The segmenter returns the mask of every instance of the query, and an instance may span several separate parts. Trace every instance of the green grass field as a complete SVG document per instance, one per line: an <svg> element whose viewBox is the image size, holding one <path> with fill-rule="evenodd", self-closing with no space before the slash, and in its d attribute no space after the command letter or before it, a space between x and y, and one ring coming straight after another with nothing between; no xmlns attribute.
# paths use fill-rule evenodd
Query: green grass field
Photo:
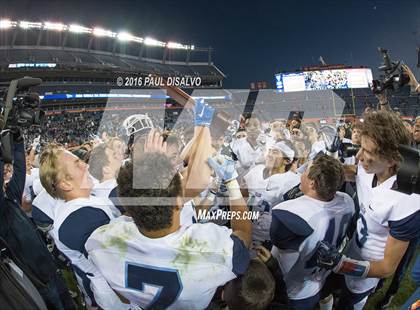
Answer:
<svg viewBox="0 0 420 310"><path fill-rule="evenodd" d="M411 270L416 258L416 256L420 254L420 250L417 250L416 254L413 258L408 269L405 274L404 278L399 289L397 293L394 297L390 306L388 309L392 310L396 309L400 309L401 307L413 293L415 291L416 287L414 283L411 278ZM366 310L371 310L378 309L374 306L376 306L378 302L382 299L389 285L390 285L391 279L387 279L384 284L383 288L374 293L369 299L365 307Z"/></svg>

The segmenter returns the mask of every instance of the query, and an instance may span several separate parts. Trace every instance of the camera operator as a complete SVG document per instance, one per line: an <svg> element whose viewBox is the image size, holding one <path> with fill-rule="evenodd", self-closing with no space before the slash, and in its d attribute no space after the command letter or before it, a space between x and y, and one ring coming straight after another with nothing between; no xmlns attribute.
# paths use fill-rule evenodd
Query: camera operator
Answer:
<svg viewBox="0 0 420 310"><path fill-rule="evenodd" d="M420 93L420 85L417 81L413 73L409 67L401 61L392 61L388 50L380 47L378 49L382 56L384 61L378 70L383 72L379 80L372 80L372 90L378 99L379 103L378 110L391 110L386 95L387 90L397 90L406 85L410 86L412 93ZM399 107L395 107L393 111L399 114Z"/></svg>
<svg viewBox="0 0 420 310"><path fill-rule="evenodd" d="M13 173L7 185L3 186L4 178L4 162L2 149L0 152L0 236L2 243L7 250L4 252L14 261L19 261L19 265L35 286L43 298L46 304L49 309L75 309L74 304L62 280L58 274L53 258L33 225L22 210L21 205L25 182L26 170L25 155L23 139L19 129L14 129L12 132L14 145L13 150L14 161L13 164ZM0 117L0 128L3 127L2 115ZM4 130L2 135L8 132ZM3 245L0 249L4 250Z"/></svg>
<svg viewBox="0 0 420 310"><path fill-rule="evenodd" d="M409 81L408 84L411 88L411 91L416 93L420 94L420 84L417 80L410 68L407 65L403 64L401 66L404 73L409 77Z"/></svg>
<svg viewBox="0 0 420 310"><path fill-rule="evenodd" d="M321 242L318 252L318 265L345 275L345 284L338 309L362 309L368 296L375 288L381 278L388 277L394 273L406 251L410 241L416 239L420 233L418 224L420 220L420 200L418 195L407 195L393 190L396 185L396 174L402 159L397 147L401 144L407 146L410 142L410 135L400 119L396 114L385 111L377 111L369 114L364 121L361 134L361 148L356 157L359 161L356 171L353 175L355 179L360 207L360 216L357 223L356 233L351 240L345 256L324 242ZM351 174L347 171L347 179Z"/></svg>

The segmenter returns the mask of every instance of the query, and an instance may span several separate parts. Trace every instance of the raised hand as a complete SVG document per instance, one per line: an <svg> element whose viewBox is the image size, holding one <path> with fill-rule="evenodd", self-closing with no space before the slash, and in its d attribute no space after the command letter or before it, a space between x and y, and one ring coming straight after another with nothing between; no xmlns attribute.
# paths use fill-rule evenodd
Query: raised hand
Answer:
<svg viewBox="0 0 420 310"><path fill-rule="evenodd" d="M218 156L208 158L208 163L214 170L217 176L225 183L226 183L237 178L238 174L235 168L235 163L233 160L226 156L222 155L216 155Z"/></svg>
<svg viewBox="0 0 420 310"><path fill-rule="evenodd" d="M420 85L416 79L415 75L413 73L409 67L405 64L402 64L401 67L404 72L410 79L409 85L415 90L415 91L420 92Z"/></svg>
<svg viewBox="0 0 420 310"><path fill-rule="evenodd" d="M147 153L166 153L167 146L167 142L163 142L163 137L160 132L159 133L156 129L152 128L149 133L145 142L144 147L144 152Z"/></svg>

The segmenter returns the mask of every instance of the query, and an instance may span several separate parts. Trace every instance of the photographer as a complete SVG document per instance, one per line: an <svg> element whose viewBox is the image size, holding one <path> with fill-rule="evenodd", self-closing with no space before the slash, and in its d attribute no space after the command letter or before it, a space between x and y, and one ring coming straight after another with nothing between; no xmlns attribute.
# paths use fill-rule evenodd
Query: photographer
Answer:
<svg viewBox="0 0 420 310"><path fill-rule="evenodd" d="M396 174L402 159L401 155L398 150L399 145L410 145L410 135L398 116L393 113L384 111L379 111L368 114L363 124L361 135L361 148L356 157L359 161L356 172L353 176L355 178L360 208L360 216L357 223L356 232L347 249L346 256L322 241L318 250L317 265L345 275L345 284L338 309L362 309L370 293L374 291L380 279L391 276L396 270L408 247L410 241L416 239L420 233L418 225L420 218L420 200L418 195L408 195L395 191L396 181ZM348 169L346 177L350 178L350 174Z"/></svg>
<svg viewBox="0 0 420 310"><path fill-rule="evenodd" d="M392 61L388 50L379 47L378 51L382 54L384 62L377 70L384 72L380 80L372 80L372 90L378 99L379 103L378 110L382 110L391 111L391 108L388 102L386 91L389 90L397 90L406 85L410 86L411 92L420 94L420 85L417 81L413 73L409 67L401 61ZM394 107L394 112L400 115L399 107Z"/></svg>
<svg viewBox="0 0 420 310"><path fill-rule="evenodd" d="M13 164L13 174L9 182L4 187L4 162L2 149L0 152L0 236L2 243L1 249L8 249L4 252L14 261L19 262L19 266L32 282L40 293L49 309L75 309L74 304L67 290L58 274L54 261L46 246L34 227L21 208L21 202L25 183L26 169L24 146L23 139L18 128L12 131L14 145L13 150L14 161ZM3 122L0 118L0 127L3 127ZM4 130L2 136L8 131Z"/></svg>
<svg viewBox="0 0 420 310"><path fill-rule="evenodd" d="M401 66L404 73L409 77L409 81L408 85L411 87L411 91L416 93L420 94L420 84L417 80L410 68L406 65L404 64Z"/></svg>

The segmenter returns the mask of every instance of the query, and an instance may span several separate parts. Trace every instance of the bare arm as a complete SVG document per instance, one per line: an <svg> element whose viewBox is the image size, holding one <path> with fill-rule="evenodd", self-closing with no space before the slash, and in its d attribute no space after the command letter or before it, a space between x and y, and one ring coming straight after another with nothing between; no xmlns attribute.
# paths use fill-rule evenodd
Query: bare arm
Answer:
<svg viewBox="0 0 420 310"><path fill-rule="evenodd" d="M213 154L213 149L211 146L211 139L209 127L197 126L195 135L192 142L187 144L186 148L189 148L184 152L182 154L182 158L188 162L188 167L185 176L185 197L194 197L199 195L209 184L212 171L208 165L206 160Z"/></svg>
<svg viewBox="0 0 420 310"><path fill-rule="evenodd" d="M389 235L388 236L383 259L378 261L364 261L350 258L342 254L334 247L322 240L318 246L317 253L317 265L332 270L337 273L357 277L362 277L385 278L391 276L396 270L409 245L409 241L401 241Z"/></svg>
<svg viewBox="0 0 420 310"><path fill-rule="evenodd" d="M376 95L377 98L379 102L379 110L387 111L391 111L391 108L388 101L385 91L384 92Z"/></svg>
<svg viewBox="0 0 420 310"><path fill-rule="evenodd" d="M415 92L420 93L420 82L419 84L415 76L411 70L407 65L403 64L402 67L405 73L409 78L410 79L409 84L413 92Z"/></svg>
<svg viewBox="0 0 420 310"><path fill-rule="evenodd" d="M379 261L374 261L370 262L370 268L367 277L385 278L390 276L394 273L398 266L407 249L409 242L407 241L401 241L389 235L387 241L385 249L384 258Z"/></svg>
<svg viewBox="0 0 420 310"><path fill-rule="evenodd" d="M245 200L242 197L234 200L230 200L230 211L234 214L238 214L238 217L233 216L231 221L231 225L234 235L238 236L244 243L247 248L251 245L252 237L252 225L250 219L244 219L245 214L248 210Z"/></svg>

